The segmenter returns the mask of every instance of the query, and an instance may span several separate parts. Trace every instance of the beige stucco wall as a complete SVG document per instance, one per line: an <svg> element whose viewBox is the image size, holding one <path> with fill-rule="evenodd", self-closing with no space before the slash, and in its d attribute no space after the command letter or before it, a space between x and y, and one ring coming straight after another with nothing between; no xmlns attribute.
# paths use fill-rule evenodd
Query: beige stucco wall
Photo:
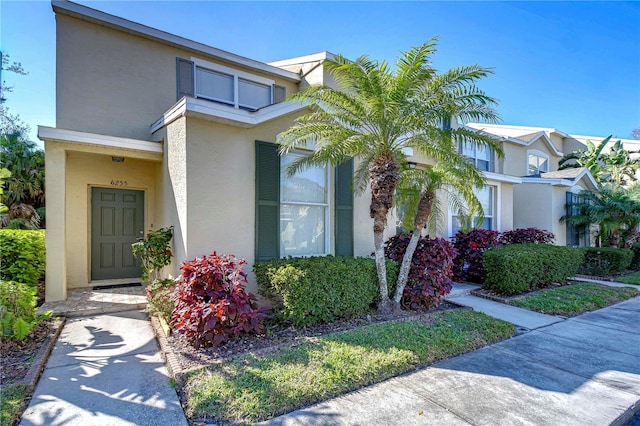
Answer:
<svg viewBox="0 0 640 426"><path fill-rule="evenodd" d="M548 155L549 157L549 171L553 171L557 170L560 157L558 156L552 151L547 143L540 140L538 140L528 146L523 146L511 143L504 143L503 148L504 153L503 166L503 173L513 176L526 176L528 173L528 151L532 150L536 150Z"/></svg>
<svg viewBox="0 0 640 426"><path fill-rule="evenodd" d="M95 133L146 140L151 140L150 125L176 102L176 57L189 59L193 56L275 80L276 84L286 86L288 95L297 89L297 84L272 76L235 66L181 49L57 13L56 18L56 46L57 50L56 83L57 92L56 101L57 122L55 127Z"/></svg>
<svg viewBox="0 0 640 426"><path fill-rule="evenodd" d="M555 228L552 213L554 211L555 199L551 185L547 184L527 183L523 183L515 186L514 191L514 228L525 228L534 227L552 232Z"/></svg>
<svg viewBox="0 0 640 426"><path fill-rule="evenodd" d="M181 261L212 253L228 253L247 260L250 271L255 255L255 140L274 142L278 133L292 124L295 116L281 118L249 129L245 129L193 118L180 118L155 135L165 139L165 156L160 177L158 226L175 226L175 261L167 272L176 275ZM373 250L372 220L369 216L370 192L366 191L354 198L354 255L367 257ZM330 206L334 203L333 168L329 170L329 194ZM334 236L334 219L333 212L330 216L330 235ZM253 275L249 274L251 292L256 290ZM391 220L386 237L396 233ZM332 236L331 252L334 252Z"/></svg>

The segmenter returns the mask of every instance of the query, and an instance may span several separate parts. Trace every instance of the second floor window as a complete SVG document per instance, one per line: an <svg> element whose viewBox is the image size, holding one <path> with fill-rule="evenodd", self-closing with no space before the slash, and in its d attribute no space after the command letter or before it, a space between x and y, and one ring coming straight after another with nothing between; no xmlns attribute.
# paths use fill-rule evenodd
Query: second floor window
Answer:
<svg viewBox="0 0 640 426"><path fill-rule="evenodd" d="M493 152L490 148L480 146L466 142L460 142L459 149L460 152L471 160L479 170L491 172L495 172L495 164Z"/></svg>
<svg viewBox="0 0 640 426"><path fill-rule="evenodd" d="M267 78L217 64L195 59L187 60L178 58L178 99L185 95L204 99L237 108L252 111L283 101L286 96L286 89L282 86L276 85L274 81Z"/></svg>
<svg viewBox="0 0 640 426"><path fill-rule="evenodd" d="M537 175L541 173L549 172L549 157L545 154L541 152L533 150L529 150L527 154L528 162L528 175Z"/></svg>

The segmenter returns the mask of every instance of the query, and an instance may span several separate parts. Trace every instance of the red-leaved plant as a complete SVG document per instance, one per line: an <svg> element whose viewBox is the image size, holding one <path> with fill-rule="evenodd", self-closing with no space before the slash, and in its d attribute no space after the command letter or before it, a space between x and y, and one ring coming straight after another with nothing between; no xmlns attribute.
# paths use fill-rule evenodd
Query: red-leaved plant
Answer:
<svg viewBox="0 0 640 426"><path fill-rule="evenodd" d="M454 260L454 279L457 281L466 281L479 283L483 283L485 275L482 262L483 260L483 253L486 249L500 245L498 238L499 233L497 231L480 229L473 229L467 232L459 231L453 238L453 245L457 252L456 258Z"/></svg>
<svg viewBox="0 0 640 426"><path fill-rule="evenodd" d="M176 302L172 317L173 328L182 335L196 348L212 344L218 346L243 333L263 331L263 320L266 316L267 308L259 308L254 294L246 292L245 287L247 280L242 265L247 263L243 260L238 260L232 255L219 255L215 252L210 255L190 261L183 262L181 266L182 275L175 294Z"/></svg>
<svg viewBox="0 0 640 426"><path fill-rule="evenodd" d="M442 300L452 289L453 261L456 252L450 242L440 238L431 239L423 236L419 241L413 256L407 285L404 290L401 304L405 309L416 310L432 309L438 306ZM411 235L399 234L389 239L385 244L385 254L390 260L401 261L408 245Z"/></svg>
<svg viewBox="0 0 640 426"><path fill-rule="evenodd" d="M499 242L504 245L509 244L553 244L555 237L554 233L536 228L520 228L511 231L507 231L501 234L499 238Z"/></svg>

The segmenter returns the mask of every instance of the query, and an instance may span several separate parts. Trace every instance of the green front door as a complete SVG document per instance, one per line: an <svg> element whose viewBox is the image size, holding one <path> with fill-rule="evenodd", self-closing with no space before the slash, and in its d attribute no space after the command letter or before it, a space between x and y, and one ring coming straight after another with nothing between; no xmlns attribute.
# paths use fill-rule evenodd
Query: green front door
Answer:
<svg viewBox="0 0 640 426"><path fill-rule="evenodd" d="M92 223L91 228L91 280L99 280L133 278L139 279L141 275L141 269L139 263L132 254L131 244L144 234L144 192L131 190L100 188L92 188L91 208Z"/></svg>

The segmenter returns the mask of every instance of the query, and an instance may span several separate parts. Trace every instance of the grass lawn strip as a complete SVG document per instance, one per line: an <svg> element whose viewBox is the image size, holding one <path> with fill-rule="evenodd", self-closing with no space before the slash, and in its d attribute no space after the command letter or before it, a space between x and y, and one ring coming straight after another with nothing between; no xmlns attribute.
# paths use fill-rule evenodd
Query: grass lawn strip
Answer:
<svg viewBox="0 0 640 426"><path fill-rule="evenodd" d="M23 384L6 384L8 385L3 385L0 391L0 425L9 425L15 417L23 401L29 394L29 387Z"/></svg>
<svg viewBox="0 0 640 426"><path fill-rule="evenodd" d="M267 356L246 355L231 362L191 373L184 388L187 414L193 419L209 419L219 422L233 423L263 420L381 381L433 362L455 356L510 337L515 331L511 324L473 311L459 310L434 315L433 323L411 321L371 325L359 329L318 338L314 341L281 350Z"/></svg>
<svg viewBox="0 0 640 426"><path fill-rule="evenodd" d="M547 314L568 316L572 316L598 309L629 299L638 295L638 290L630 287L611 287L604 285L589 283L578 284L543 290L535 294L525 296L511 300L511 304L523 308Z"/></svg>
<svg viewBox="0 0 640 426"><path fill-rule="evenodd" d="M636 285L640 285L640 271L621 277L617 278L617 281L623 283Z"/></svg>

